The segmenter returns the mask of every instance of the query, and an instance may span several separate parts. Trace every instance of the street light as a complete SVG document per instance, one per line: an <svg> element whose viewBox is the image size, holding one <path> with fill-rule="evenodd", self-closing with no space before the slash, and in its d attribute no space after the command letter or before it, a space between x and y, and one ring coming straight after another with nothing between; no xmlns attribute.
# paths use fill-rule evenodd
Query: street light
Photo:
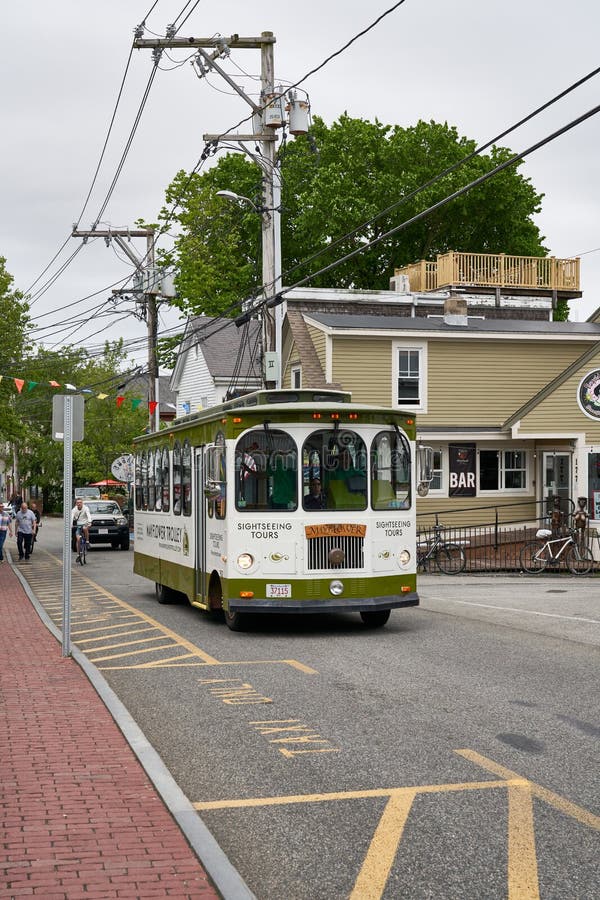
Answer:
<svg viewBox="0 0 600 900"><path fill-rule="evenodd" d="M260 208L249 198L238 194L232 191L224 189L217 191L216 195L238 203L248 203L258 214L264 211Z"/></svg>

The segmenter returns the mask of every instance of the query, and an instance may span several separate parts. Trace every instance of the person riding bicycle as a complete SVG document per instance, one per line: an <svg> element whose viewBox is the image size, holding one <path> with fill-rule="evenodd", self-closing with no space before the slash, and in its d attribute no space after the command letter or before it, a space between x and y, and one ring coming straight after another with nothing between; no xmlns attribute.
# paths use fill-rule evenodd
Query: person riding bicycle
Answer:
<svg viewBox="0 0 600 900"><path fill-rule="evenodd" d="M82 498L77 498L75 506L72 511L72 524L76 531L76 540L77 556L76 561L81 563L80 545L82 532L87 543L89 543L89 526L91 523L91 514L89 508L84 504Z"/></svg>

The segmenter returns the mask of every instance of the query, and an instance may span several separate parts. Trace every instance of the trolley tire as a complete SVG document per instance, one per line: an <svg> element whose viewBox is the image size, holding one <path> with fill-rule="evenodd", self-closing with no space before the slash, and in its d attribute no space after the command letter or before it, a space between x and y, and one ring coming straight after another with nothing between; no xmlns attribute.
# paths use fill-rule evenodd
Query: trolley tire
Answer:
<svg viewBox="0 0 600 900"><path fill-rule="evenodd" d="M362 620L365 626L369 628L376 628L383 627L389 619L391 610L387 609L388 610L381 610L361 611L360 614Z"/></svg>
<svg viewBox="0 0 600 900"><path fill-rule="evenodd" d="M231 611L223 609L224 619L229 629L235 632L245 631L246 615L237 611Z"/></svg>
<svg viewBox="0 0 600 900"><path fill-rule="evenodd" d="M566 559L566 563L571 573L575 575L583 575L587 574L592 570L594 561L592 554L588 547L580 548L573 546L568 549Z"/></svg>
<svg viewBox="0 0 600 900"><path fill-rule="evenodd" d="M529 574L539 574L545 570L548 564L548 559L547 550L541 558L535 555L543 548L544 544L539 541L530 541L521 548L519 559L522 570Z"/></svg>
<svg viewBox="0 0 600 900"><path fill-rule="evenodd" d="M177 592L171 588L161 584L155 583L156 598L159 604L169 604L175 602L177 598Z"/></svg>
<svg viewBox="0 0 600 900"><path fill-rule="evenodd" d="M466 568L466 557L463 549L459 545L453 544L445 544L438 548L435 554L436 565L441 572L448 575L454 575L459 574Z"/></svg>

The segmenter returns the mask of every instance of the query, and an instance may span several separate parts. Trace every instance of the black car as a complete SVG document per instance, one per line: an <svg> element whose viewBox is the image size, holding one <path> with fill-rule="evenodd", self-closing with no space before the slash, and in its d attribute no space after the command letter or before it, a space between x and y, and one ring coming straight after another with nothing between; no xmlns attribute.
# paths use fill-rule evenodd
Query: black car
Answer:
<svg viewBox="0 0 600 900"><path fill-rule="evenodd" d="M130 536L128 520L117 503L110 500L88 500L85 504L90 511L92 522L89 528L89 544L111 544L114 549L128 550L130 546ZM72 549L76 550L75 533L75 528L73 528L72 541Z"/></svg>

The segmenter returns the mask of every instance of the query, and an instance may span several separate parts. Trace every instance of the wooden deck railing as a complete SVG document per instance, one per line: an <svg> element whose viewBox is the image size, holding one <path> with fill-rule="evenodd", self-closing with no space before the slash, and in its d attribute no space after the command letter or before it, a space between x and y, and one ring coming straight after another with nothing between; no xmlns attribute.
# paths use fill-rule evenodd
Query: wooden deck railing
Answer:
<svg viewBox="0 0 600 900"><path fill-rule="evenodd" d="M526 288L524 289L580 291L580 258L562 259L554 257L530 257L499 254L478 254L452 251L438 256L436 262L423 260L394 271L396 275L404 274L408 276L411 291L429 291L452 285L459 285Z"/></svg>

